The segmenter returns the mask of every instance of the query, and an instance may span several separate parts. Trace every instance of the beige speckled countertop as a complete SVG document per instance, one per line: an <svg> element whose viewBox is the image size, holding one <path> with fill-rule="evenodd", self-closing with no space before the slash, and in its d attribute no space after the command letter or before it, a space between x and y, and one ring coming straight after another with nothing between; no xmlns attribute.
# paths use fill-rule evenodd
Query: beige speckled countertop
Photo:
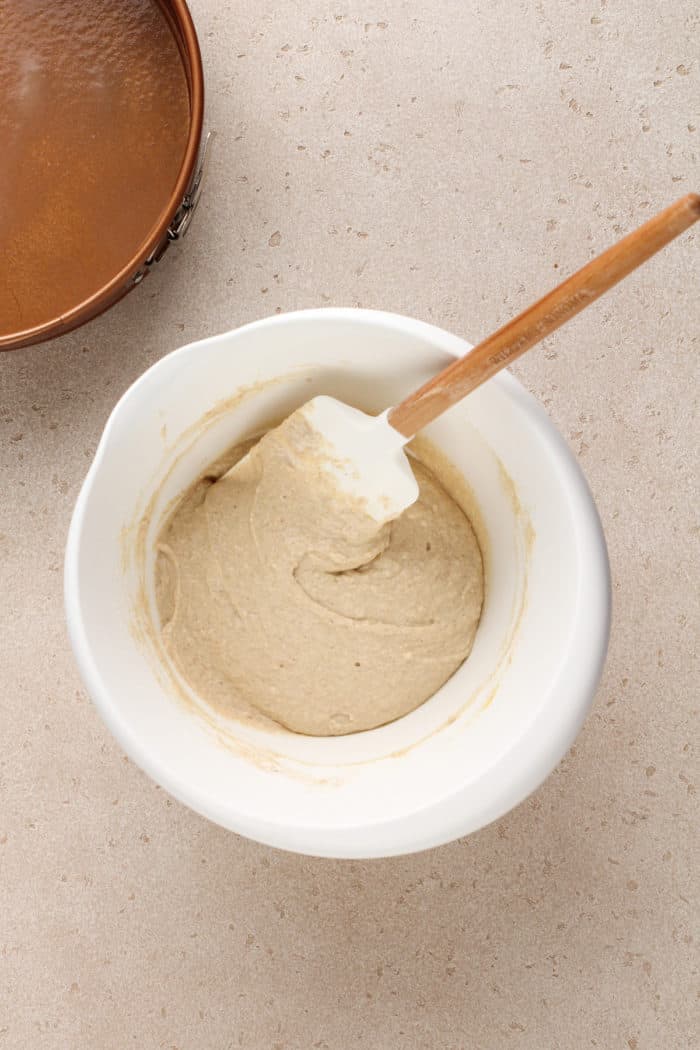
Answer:
<svg viewBox="0 0 700 1050"><path fill-rule="evenodd" d="M61 568L69 515L108 413L119 395L147 366L177 345L275 311L322 304L354 304L411 313L476 340L651 212L700 184L700 21L696 0L592 0L381 2L198 0L192 4L208 70L208 123L220 133L208 188L190 235L136 292L110 313L58 342L0 357L0 673L2 720L0 759L0 1050L239 1050L492 1050L680 1050L698 1046L697 869L697 672L698 598L697 395L699 336L700 232L691 233L522 362L516 372L543 402L580 459L600 508L613 564L614 623L608 664L595 706L575 747L541 789L517 810L479 834L423 855L376 862L329 862L278 853L227 833L173 802L120 753L78 680L63 624Z"/></svg>

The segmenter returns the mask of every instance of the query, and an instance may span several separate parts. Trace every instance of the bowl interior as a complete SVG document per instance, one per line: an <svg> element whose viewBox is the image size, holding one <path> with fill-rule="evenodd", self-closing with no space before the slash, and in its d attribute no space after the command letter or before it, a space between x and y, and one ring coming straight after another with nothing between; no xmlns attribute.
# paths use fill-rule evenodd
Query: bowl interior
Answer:
<svg viewBox="0 0 700 1050"><path fill-rule="evenodd" d="M585 577L592 557L605 577L604 546L596 545L597 519L580 474L541 410L508 375L497 378L447 414L426 433L465 479L477 506L487 577L485 606L472 655L434 697L408 716L382 728L347 737L319 739L251 728L205 711L165 666L156 633L152 588L153 540L171 503L208 463L234 442L266 427L317 393L327 393L372 412L395 402L468 347L462 341L423 324L363 311L313 311L270 320L176 351L139 379L114 410L76 509L66 565L70 631L89 690L126 751L174 795L226 826L270 843L311 852L353 855L417 848L480 825L492 810L515 804L519 781L540 780L568 746L590 700L591 688L567 687L580 659L599 659L600 629L585 637ZM553 727L550 736L523 754L523 743L542 720ZM508 792L485 790L498 767L511 770Z"/></svg>

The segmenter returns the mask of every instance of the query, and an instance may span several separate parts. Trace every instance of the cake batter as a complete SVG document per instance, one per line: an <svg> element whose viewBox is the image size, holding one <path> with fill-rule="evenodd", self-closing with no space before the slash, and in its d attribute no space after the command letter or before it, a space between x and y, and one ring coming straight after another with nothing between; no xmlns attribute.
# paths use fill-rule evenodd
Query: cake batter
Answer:
<svg viewBox="0 0 700 1050"><path fill-rule="evenodd" d="M317 736L346 734L379 726L406 714L430 697L454 672L470 652L481 611L484 586L482 560L477 540L464 512L426 467L412 460L421 495L397 520L378 525L359 501L341 496L328 475L319 469L318 435L297 412L255 444L241 445L213 467L186 494L160 534L156 570L157 599L164 645L178 670L202 699L227 716L248 705L293 731Z"/></svg>

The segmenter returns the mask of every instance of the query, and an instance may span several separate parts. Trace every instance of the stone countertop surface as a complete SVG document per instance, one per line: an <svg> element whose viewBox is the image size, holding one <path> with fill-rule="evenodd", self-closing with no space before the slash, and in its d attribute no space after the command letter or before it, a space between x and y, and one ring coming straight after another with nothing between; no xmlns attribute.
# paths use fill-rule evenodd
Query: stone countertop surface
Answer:
<svg viewBox="0 0 700 1050"><path fill-rule="evenodd" d="M420 855L372 862L336 862L284 854L239 838L173 802L119 751L83 690L67 641L62 604L62 559L70 513L108 415L117 398L146 367L177 346L277 311L328 304L378 307L418 316L477 341L621 234L700 183L700 19L696 1L540 0L301 2L193 0L206 67L208 125L218 131L208 187L186 243L171 251L142 286L105 316L60 340L0 357L0 542L2 747L0 753L0 1050L124 1050L129 1047L175 1050L493 1050L681 1050L699 1046L697 919L698 497L697 490L700 231L691 232L517 365L516 372L564 433L588 477L603 520L612 564L614 612L610 654L595 705L576 744L546 783L515 811L476 835Z"/></svg>

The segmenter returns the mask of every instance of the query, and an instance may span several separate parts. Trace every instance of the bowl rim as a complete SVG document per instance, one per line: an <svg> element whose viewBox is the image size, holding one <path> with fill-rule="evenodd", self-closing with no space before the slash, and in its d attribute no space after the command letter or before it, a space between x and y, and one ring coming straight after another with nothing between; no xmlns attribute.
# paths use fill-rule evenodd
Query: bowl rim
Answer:
<svg viewBox="0 0 700 1050"><path fill-rule="evenodd" d="M156 753L134 733L114 702L91 653L81 609L78 567L82 532L91 487L104 459L121 412L140 387L180 357L262 327L282 326L301 321L356 321L424 335L432 345L460 357L472 345L438 326L390 312L349 307L322 307L273 315L177 348L156 362L132 383L112 409L76 502L68 533L64 566L65 609L69 636L82 681L107 727L132 760L176 799L216 823L264 844L310 855L353 858L399 855L434 847L481 828L518 805L546 779L571 746L591 706L606 658L611 622L611 581L607 549L600 519L583 471L574 455L540 403L506 370L488 381L498 384L544 439L566 482L566 494L572 505L580 560L586 564L571 633L578 638L575 675L565 658L554 674L548 695L560 702L548 701L511 748L497 758L480 779L479 801L467 801L464 788L410 813L384 822L337 827L261 819L236 808L235 801L216 799L197 785L178 778Z"/></svg>

